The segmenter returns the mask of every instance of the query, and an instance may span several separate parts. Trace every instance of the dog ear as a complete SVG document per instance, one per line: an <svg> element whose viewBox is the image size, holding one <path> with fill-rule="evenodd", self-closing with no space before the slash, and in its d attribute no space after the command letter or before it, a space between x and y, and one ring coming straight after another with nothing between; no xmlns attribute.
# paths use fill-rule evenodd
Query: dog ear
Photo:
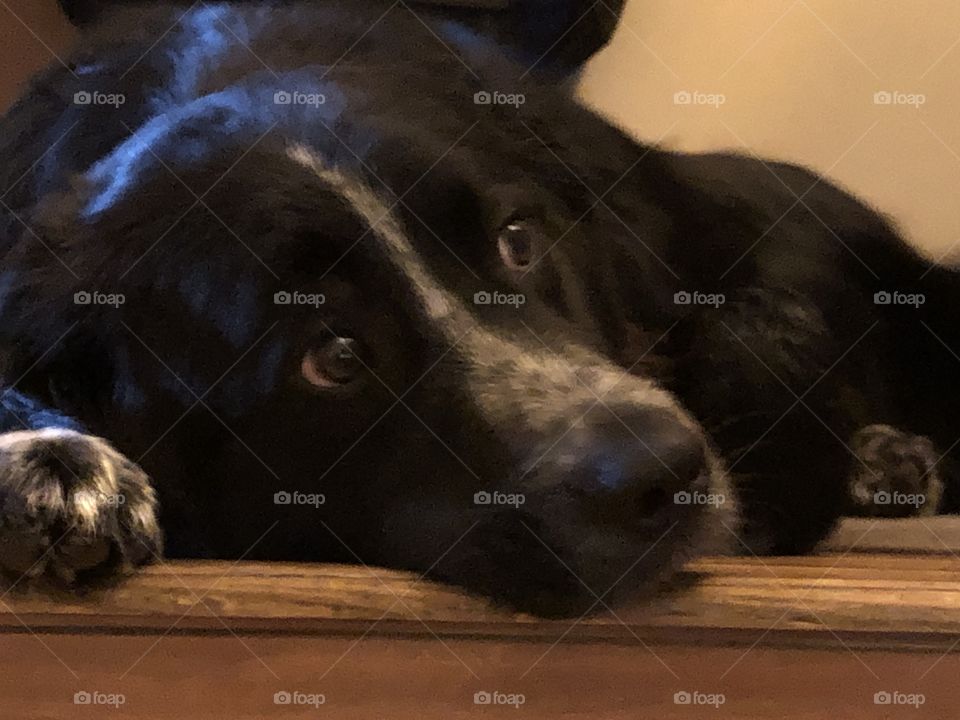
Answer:
<svg viewBox="0 0 960 720"><path fill-rule="evenodd" d="M444 18L457 20L484 34L492 35L500 42L518 52L530 62L540 61L538 65L564 72L572 71L581 65L608 42L619 22L626 0L606 0L602 3L591 0L415 0L412 4L421 6Z"/></svg>
<svg viewBox="0 0 960 720"><path fill-rule="evenodd" d="M82 25L94 19L100 3L96 0L59 0L60 6L69 19L76 25Z"/></svg>
<svg viewBox="0 0 960 720"><path fill-rule="evenodd" d="M438 19L454 20L463 23L479 33L491 36L541 68L563 73L572 72L607 43L616 28L626 0L607 0L598 3L591 0L411 0L410 7ZM91 22L101 10L123 0L59 0L61 7L73 23L81 25ZM187 5L189 0L175 0ZM356 3L364 0L349 0Z"/></svg>
<svg viewBox="0 0 960 720"><path fill-rule="evenodd" d="M604 0L598 3L591 0L511 0L509 9L495 30L500 40L519 50L540 68L566 73L575 71L610 40L620 20L626 0Z"/></svg>

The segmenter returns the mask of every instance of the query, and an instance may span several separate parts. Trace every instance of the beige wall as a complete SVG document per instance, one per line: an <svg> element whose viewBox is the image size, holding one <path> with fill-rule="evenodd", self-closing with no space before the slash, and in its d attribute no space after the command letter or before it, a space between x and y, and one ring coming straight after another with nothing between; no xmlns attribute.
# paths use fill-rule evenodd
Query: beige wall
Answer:
<svg viewBox="0 0 960 720"><path fill-rule="evenodd" d="M55 0L4 0L0 5L0 112L16 97L24 80L53 61L53 54L61 55L69 45L74 31L60 13Z"/></svg>
<svg viewBox="0 0 960 720"><path fill-rule="evenodd" d="M960 0L655 0L631 0L623 23L610 47L589 65L583 82L583 97L644 140L658 140L680 149L741 148L745 145L758 153L803 162L830 174L896 218L916 242L938 257L960 239ZM0 7L0 108L13 97L20 82L66 47L72 34L51 0L9 0ZM926 96L922 106L873 104L875 91L896 91ZM679 105L673 94L684 91L724 96L723 105Z"/></svg>
<svg viewBox="0 0 960 720"><path fill-rule="evenodd" d="M861 194L899 221L912 239L938 257L960 239L960 1L951 0L632 0L612 45L591 63L584 78L583 96L617 122L647 141L659 138L672 147L692 150L748 147L755 152L802 162L825 172ZM874 105L875 91L897 91L925 96L925 105ZM685 90L726 96L723 105L675 105L674 93Z"/></svg>

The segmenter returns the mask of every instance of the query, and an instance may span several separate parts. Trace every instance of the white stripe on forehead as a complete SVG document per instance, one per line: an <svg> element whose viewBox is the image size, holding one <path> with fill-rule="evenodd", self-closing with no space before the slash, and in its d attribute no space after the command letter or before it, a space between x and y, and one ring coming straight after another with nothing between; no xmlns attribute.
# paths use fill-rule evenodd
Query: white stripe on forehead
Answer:
<svg viewBox="0 0 960 720"><path fill-rule="evenodd" d="M314 173L334 190L369 227L369 231L383 243L391 260L411 281L414 290L430 317L449 342L457 345L457 353L469 359L467 379L482 410L492 420L514 414L515 420L539 427L578 404L592 404L615 386L621 387L618 399L678 410L674 397L650 381L632 376L592 350L580 345L566 345L560 355L536 345L523 346L490 330L433 277L403 231L391 208L361 179L328 165L314 150L300 143L287 149L291 159ZM679 412L682 422L692 424L692 419Z"/></svg>
<svg viewBox="0 0 960 720"><path fill-rule="evenodd" d="M444 322L444 330L453 325L455 310L462 316L466 313L460 305L429 273L406 237L390 206L362 180L348 175L338 168L330 167L310 148L302 144L295 144L288 149L288 154L291 159L309 169L333 189L368 226L370 232L383 242L393 262L399 266L412 281L416 292L431 319Z"/></svg>

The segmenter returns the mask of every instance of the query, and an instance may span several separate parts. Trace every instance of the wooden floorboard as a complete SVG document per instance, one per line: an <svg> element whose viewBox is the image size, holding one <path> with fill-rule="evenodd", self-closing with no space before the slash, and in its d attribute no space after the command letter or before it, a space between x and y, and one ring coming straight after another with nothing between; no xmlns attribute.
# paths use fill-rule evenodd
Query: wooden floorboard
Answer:
<svg viewBox="0 0 960 720"><path fill-rule="evenodd" d="M820 555L788 558L707 558L689 565L690 588L656 600L605 610L588 618L550 621L513 613L445 586L420 581L412 574L375 568L277 563L175 562L159 564L109 590L80 598L55 598L18 588L0 600L0 718L252 718L275 717L403 718L488 716L614 718L811 718L956 717L960 702L960 558L953 554L956 521L936 518L893 525L860 520L846 525ZM124 699L121 709L74 705L74 694L86 692ZM474 694L486 692L523 696L522 708L474 704ZM325 699L319 707L275 704L273 695L288 692ZM673 696L684 692L703 699L724 697L721 707L676 703ZM875 705L874 694L886 692L915 705ZM909 541L896 552L884 551L897 527ZM936 554L919 552L928 536L942 549Z"/></svg>

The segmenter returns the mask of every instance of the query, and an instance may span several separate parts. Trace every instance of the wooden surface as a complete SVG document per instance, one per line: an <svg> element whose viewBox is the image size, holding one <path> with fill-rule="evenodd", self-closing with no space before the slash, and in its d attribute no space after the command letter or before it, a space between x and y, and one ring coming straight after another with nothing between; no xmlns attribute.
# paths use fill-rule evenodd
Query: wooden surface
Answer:
<svg viewBox="0 0 960 720"><path fill-rule="evenodd" d="M11 592L0 601L0 718L259 718L270 717L403 718L515 717L534 718L818 718L956 718L960 708L960 560L955 554L956 520L931 519L900 524L906 547L920 550L924 535L935 539L939 553L883 552L891 537L888 522L854 521L840 531L824 554L801 558L719 558L702 560L688 567L699 579L690 589L659 601L615 609L583 620L545 621L500 610L450 588L417 581L413 575L375 568L215 562L166 563L155 567L105 593L59 602L27 592ZM87 691L124 698L122 707L74 705L74 693ZM274 704L276 692L297 692L326 700L316 707ZM474 704L475 692L523 696L521 707ZM701 693L725 700L721 706L675 704L675 692ZM924 700L916 706L874 704L876 692L901 693L900 700Z"/></svg>
<svg viewBox="0 0 960 720"><path fill-rule="evenodd" d="M549 621L508 612L444 586L417 581L414 575L376 568L270 563L179 562L152 567L114 589L80 599L54 600L40 594L13 592L0 602L0 633L20 632L25 624L38 633L229 634L235 632L281 635L353 635L378 622L369 634L391 636L425 634L424 622L440 636L536 641L553 638L572 624L570 620ZM696 631L699 644L750 645L756 637L752 631L772 628L765 638L766 645L789 647L829 642L835 633L854 645L869 647L946 649L960 630L960 561L952 557L847 554L796 558L721 558L701 560L688 566L697 579L693 587L662 600L618 608L583 619L564 639L571 642L631 642L635 630L654 642L685 644Z"/></svg>

